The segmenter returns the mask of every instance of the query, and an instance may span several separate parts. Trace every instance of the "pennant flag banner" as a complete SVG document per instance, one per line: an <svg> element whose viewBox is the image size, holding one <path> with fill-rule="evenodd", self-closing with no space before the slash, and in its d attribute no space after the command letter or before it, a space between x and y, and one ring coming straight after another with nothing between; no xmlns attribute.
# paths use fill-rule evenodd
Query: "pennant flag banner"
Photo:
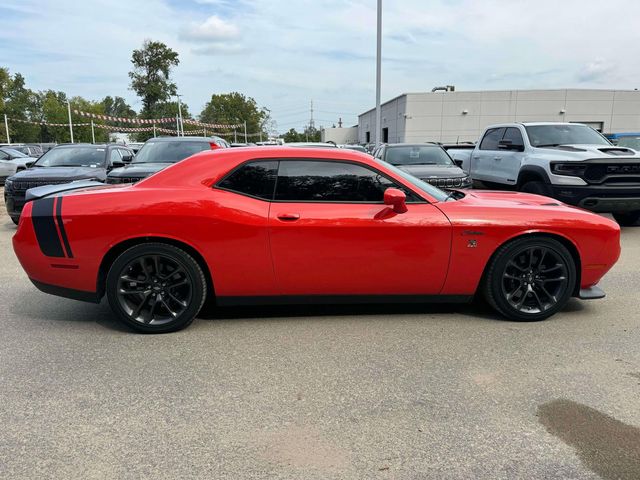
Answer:
<svg viewBox="0 0 640 480"><path fill-rule="evenodd" d="M183 123L186 124L204 127L210 128L233 129L239 128L244 126L244 124L217 124L205 123L190 119L183 119Z"/></svg>
<svg viewBox="0 0 640 480"><path fill-rule="evenodd" d="M170 117L154 119L126 118L128 117L115 117L107 115L93 113L80 111L74 109L73 112L78 115L90 118L106 121L126 123L143 124L152 124L156 123L160 124L165 123L176 123L176 117Z"/></svg>
<svg viewBox="0 0 640 480"><path fill-rule="evenodd" d="M36 125L48 126L59 127L67 127L70 125L67 123L50 123L43 121L39 122L13 118L7 116L7 120L9 121L27 124ZM74 123L73 126L90 126L90 123Z"/></svg>

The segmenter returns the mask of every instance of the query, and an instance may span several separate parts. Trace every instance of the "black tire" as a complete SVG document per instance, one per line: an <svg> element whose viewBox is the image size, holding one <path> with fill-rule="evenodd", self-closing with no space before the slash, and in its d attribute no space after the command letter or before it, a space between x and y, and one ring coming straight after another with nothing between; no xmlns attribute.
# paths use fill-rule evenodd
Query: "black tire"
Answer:
<svg viewBox="0 0 640 480"><path fill-rule="evenodd" d="M618 212L612 214L617 223L622 226L633 226L637 224L640 219L640 211L633 211L631 212Z"/></svg>
<svg viewBox="0 0 640 480"><path fill-rule="evenodd" d="M552 197L552 191L549 185L541 181L530 181L523 184L518 190L522 192L535 194L544 196L548 197Z"/></svg>
<svg viewBox="0 0 640 480"><path fill-rule="evenodd" d="M21 217L10 216L12 217L10 217L14 224L17 225L19 224L19 218Z"/></svg>
<svg viewBox="0 0 640 480"><path fill-rule="evenodd" d="M113 263L107 275L106 288L107 299L114 314L125 324L135 330L146 333L165 333L180 330L191 324L201 309L207 295L207 286L204 273L196 260L183 250L171 245L160 243L147 243L132 247L121 254Z"/></svg>
<svg viewBox="0 0 640 480"><path fill-rule="evenodd" d="M546 319L561 310L572 296L577 279L575 262L566 247L556 240L544 237L524 237L508 243L499 248L488 266L483 285L483 293L488 302L495 310L508 319L518 321L538 321Z"/></svg>

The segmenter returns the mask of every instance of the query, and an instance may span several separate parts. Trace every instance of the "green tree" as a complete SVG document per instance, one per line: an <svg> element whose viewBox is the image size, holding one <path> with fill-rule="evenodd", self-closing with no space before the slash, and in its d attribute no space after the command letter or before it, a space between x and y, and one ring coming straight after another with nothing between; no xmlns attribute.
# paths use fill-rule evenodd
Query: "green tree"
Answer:
<svg viewBox="0 0 640 480"><path fill-rule="evenodd" d="M268 109L259 107L254 99L237 92L232 92L225 94L213 94L210 101L206 104L199 117L200 121L207 123L228 124L239 124L246 121L247 129L247 133L251 134L262 132L265 137L267 136L266 131L270 121L270 113ZM244 133L244 126L238 129L238 134Z"/></svg>
<svg viewBox="0 0 640 480"><path fill-rule="evenodd" d="M284 134L280 136L286 143L290 143L303 141L303 139L301 139L301 134L294 129L296 128L291 128L289 131Z"/></svg>
<svg viewBox="0 0 640 480"><path fill-rule="evenodd" d="M107 95L101 102L103 106L104 114L111 116L119 117L136 118L136 112L126 103L125 99L119 96L112 97Z"/></svg>
<svg viewBox="0 0 640 480"><path fill-rule="evenodd" d="M26 87L26 83L24 78L20 73L16 73L13 77L9 76L5 78L3 101L4 106L3 111L12 119L16 119L30 121L33 117L37 115L37 104L34 92ZM9 122L11 142L30 142L38 140L39 126L15 121Z"/></svg>
<svg viewBox="0 0 640 480"><path fill-rule="evenodd" d="M178 54L162 42L145 40L141 49L133 51L132 56L133 71L129 72L131 80L130 86L142 100L143 106L142 115L146 118L151 118L151 114L158 103L167 101L172 96L176 94L176 84L171 81L170 77L171 69L179 64Z"/></svg>

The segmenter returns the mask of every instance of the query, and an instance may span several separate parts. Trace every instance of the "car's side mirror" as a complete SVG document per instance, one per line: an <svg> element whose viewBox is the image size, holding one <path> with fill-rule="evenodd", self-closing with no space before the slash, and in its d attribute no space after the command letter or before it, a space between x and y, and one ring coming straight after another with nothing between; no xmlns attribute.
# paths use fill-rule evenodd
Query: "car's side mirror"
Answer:
<svg viewBox="0 0 640 480"><path fill-rule="evenodd" d="M514 151L518 151L520 152L524 151L524 145L518 144L513 144L513 140L500 140L498 144L498 149L501 150Z"/></svg>
<svg viewBox="0 0 640 480"><path fill-rule="evenodd" d="M130 163L132 161L133 157L133 155L123 155L122 158L122 162L126 163Z"/></svg>
<svg viewBox="0 0 640 480"><path fill-rule="evenodd" d="M31 162L26 162L25 165L26 168L31 168L35 163L35 161Z"/></svg>
<svg viewBox="0 0 640 480"><path fill-rule="evenodd" d="M463 160L459 159L455 159L453 160L455 164L455 165L461 168L463 167Z"/></svg>
<svg viewBox="0 0 640 480"><path fill-rule="evenodd" d="M398 189L394 188L387 188L384 192L384 204L392 206L394 212L399 214L407 212L406 199L405 193Z"/></svg>
<svg viewBox="0 0 640 480"><path fill-rule="evenodd" d="M125 162L116 160L111 163L111 168L120 168L125 166Z"/></svg>

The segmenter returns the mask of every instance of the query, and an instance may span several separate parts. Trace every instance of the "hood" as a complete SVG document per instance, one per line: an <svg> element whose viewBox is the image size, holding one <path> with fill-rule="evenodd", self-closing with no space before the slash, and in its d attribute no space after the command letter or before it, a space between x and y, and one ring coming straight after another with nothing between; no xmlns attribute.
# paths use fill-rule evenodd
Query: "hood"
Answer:
<svg viewBox="0 0 640 480"><path fill-rule="evenodd" d="M110 177L145 177L164 169L173 164L174 163L132 163L124 167L113 169L109 174Z"/></svg>
<svg viewBox="0 0 640 480"><path fill-rule="evenodd" d="M602 158L615 160L620 159L633 159L640 162L640 153L630 148L603 145L583 144L574 144L570 145L563 145L555 147L536 147L536 151L540 154L549 156L556 160L573 160L577 161L589 159Z"/></svg>
<svg viewBox="0 0 640 480"><path fill-rule="evenodd" d="M405 166L396 166L400 169L412 175L421 179L438 178L463 178L468 176L462 169L455 165L407 165Z"/></svg>
<svg viewBox="0 0 640 480"><path fill-rule="evenodd" d="M23 157L19 158L15 158L9 161L12 163L18 165L16 166L26 167L27 162L28 163L32 163L38 160L36 159L38 158L28 157Z"/></svg>
<svg viewBox="0 0 640 480"><path fill-rule="evenodd" d="M466 193L464 200L476 203L482 203L483 206L491 207L532 206L561 207L575 208L567 205L555 199L539 195L533 194L509 191L473 190L464 192Z"/></svg>
<svg viewBox="0 0 640 480"><path fill-rule="evenodd" d="M106 171L104 168L82 167L33 167L16 173L12 178L14 180L26 180L24 181L39 179L56 179L72 181L76 180L95 179L102 181L106 178Z"/></svg>

